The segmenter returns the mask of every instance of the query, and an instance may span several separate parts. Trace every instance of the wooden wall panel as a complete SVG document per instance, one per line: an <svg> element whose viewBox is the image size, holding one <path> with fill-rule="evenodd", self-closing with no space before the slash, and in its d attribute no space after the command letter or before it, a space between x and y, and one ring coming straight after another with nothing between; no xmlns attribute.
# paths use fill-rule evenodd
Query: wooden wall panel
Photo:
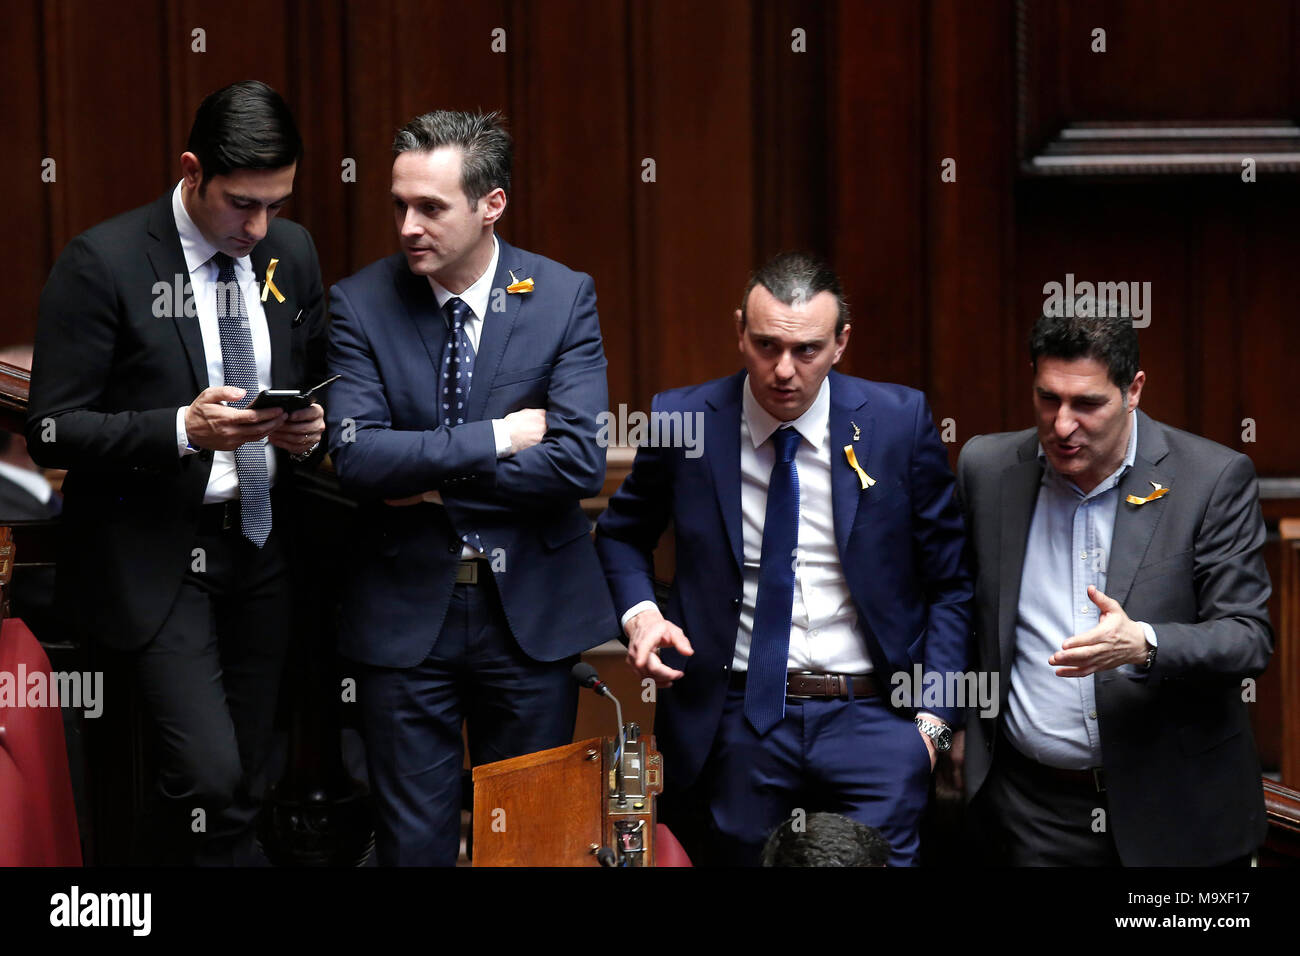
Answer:
<svg viewBox="0 0 1300 956"><path fill-rule="evenodd" d="M923 158L925 127L923 98L926 6L906 1L866 5L847 0L835 6L833 31L835 65L831 130L832 178L837 194L830 211L835 263L842 277L854 319L851 340L839 369L848 373L922 388L925 376L924 281L924 180L931 175Z"/></svg>
<svg viewBox="0 0 1300 956"><path fill-rule="evenodd" d="M8 5L5 30L0 31L0 61L7 65L7 82L0 84L0 126L5 132L6 148L0 151L0 180L7 185L0 239L0 257L9 278L6 314L0 321L0 346L33 340L40 289L53 260L50 225L50 211L59 183L44 183L41 178L43 160L48 154L41 64L43 49L43 20L36 0Z"/></svg>

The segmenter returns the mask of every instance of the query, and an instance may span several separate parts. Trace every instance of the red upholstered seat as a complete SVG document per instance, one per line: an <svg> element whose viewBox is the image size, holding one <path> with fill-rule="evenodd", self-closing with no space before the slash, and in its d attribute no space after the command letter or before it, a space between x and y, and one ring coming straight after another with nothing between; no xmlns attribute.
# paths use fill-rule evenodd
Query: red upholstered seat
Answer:
<svg viewBox="0 0 1300 956"><path fill-rule="evenodd" d="M0 702L0 866L79 866L82 862L75 806L69 772L62 714L58 707L9 706L7 702ZM17 682L21 664L27 674L50 671L49 659L29 629L18 619L8 619L0 627L0 674L10 675L5 680ZM16 688L25 697L26 688Z"/></svg>
<svg viewBox="0 0 1300 956"><path fill-rule="evenodd" d="M662 823L656 823L655 867L689 867L693 866L685 850L670 829Z"/></svg>

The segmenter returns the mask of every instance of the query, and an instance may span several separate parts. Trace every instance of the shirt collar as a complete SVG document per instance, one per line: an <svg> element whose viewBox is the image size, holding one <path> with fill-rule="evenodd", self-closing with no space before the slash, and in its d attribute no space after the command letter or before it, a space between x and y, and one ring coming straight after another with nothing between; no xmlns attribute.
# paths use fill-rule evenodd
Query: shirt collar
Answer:
<svg viewBox="0 0 1300 956"><path fill-rule="evenodd" d="M448 290L429 275L428 280L433 290L440 309L444 307L447 301L454 296L459 298L466 303L477 317L485 318L491 293L491 285L496 273L499 260L499 242L493 234L493 255L486 269L470 286L457 296Z"/></svg>
<svg viewBox="0 0 1300 956"><path fill-rule="evenodd" d="M1044 480L1047 480L1049 476L1061 482L1085 498L1090 498L1104 493L1119 483L1125 472L1135 464L1138 423L1136 409L1128 413L1131 417L1130 435L1124 460L1116 470L1087 494L1083 494L1074 482L1059 475L1047 461L1045 451L1039 441L1037 453L1039 461L1045 463Z"/></svg>
<svg viewBox="0 0 1300 956"><path fill-rule="evenodd" d="M187 271L193 276L197 270L210 261L219 250L206 239L193 221L185 208L182 197L183 180L177 184L173 193L172 202L173 213L183 254L186 261ZM237 269L251 271L251 254L234 259Z"/></svg>
<svg viewBox="0 0 1300 956"><path fill-rule="evenodd" d="M825 378L813 403L800 417L789 423L807 441L816 449L820 449L826 433L829 414L829 379ZM752 392L749 376L746 375L743 391L743 411L751 440L755 448L763 444L783 423L764 410Z"/></svg>

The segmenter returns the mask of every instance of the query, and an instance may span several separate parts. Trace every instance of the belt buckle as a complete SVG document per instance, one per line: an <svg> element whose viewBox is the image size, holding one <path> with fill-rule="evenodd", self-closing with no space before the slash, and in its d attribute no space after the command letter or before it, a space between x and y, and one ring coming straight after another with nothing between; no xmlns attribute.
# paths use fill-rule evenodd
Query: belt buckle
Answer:
<svg viewBox="0 0 1300 956"><path fill-rule="evenodd" d="M478 584L478 566L477 561L471 560L461 560L458 564L456 576L456 584Z"/></svg>

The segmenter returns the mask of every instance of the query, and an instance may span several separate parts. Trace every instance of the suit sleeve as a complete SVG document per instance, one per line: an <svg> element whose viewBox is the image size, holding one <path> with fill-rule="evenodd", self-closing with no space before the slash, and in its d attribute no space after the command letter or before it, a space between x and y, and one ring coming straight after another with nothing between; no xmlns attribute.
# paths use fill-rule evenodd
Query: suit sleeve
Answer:
<svg viewBox="0 0 1300 956"><path fill-rule="evenodd" d="M443 494L475 512L533 510L553 504L570 503L599 494L606 474L606 450L597 440L598 416L608 408L606 368L592 279L584 274L577 290L549 382L546 409L547 431L541 443L498 461L492 482L480 485L470 484Z"/></svg>
<svg viewBox="0 0 1300 956"><path fill-rule="evenodd" d="M304 323L308 331L305 354L304 380L295 384L300 389L312 388L327 378L327 358L329 318L326 306L317 250L309 233L304 228L303 235L310 266ZM311 454L301 457L289 456L298 468L311 469L316 467L324 458L328 443L323 440ZM329 395L328 391L316 401L324 408L328 408Z"/></svg>
<svg viewBox="0 0 1300 956"><path fill-rule="evenodd" d="M1218 477L1195 541L1193 572L1199 621L1195 623L1163 623L1148 621L1156 631L1159 647L1152 675L1184 677L1212 673L1235 676L1261 673L1271 657L1273 642L1267 607L1271 587L1262 551L1266 536L1253 465L1247 456L1237 454Z"/></svg>
<svg viewBox="0 0 1300 956"><path fill-rule="evenodd" d="M385 498L400 498L443 487L449 479L493 475L497 465L492 423L486 420L428 430L401 430L393 427L385 386L359 312L338 285L331 289L328 373L343 376L332 387L326 407L329 447L341 485L355 493Z"/></svg>
<svg viewBox="0 0 1300 956"><path fill-rule="evenodd" d="M923 655L923 672L937 674L942 686L951 686L944 678L945 674L962 672L968 667L973 584L967 560L964 524L956 493L956 484L948 462L947 451L932 420L928 403L923 399L918 403L911 470L913 546L917 564L917 573L928 603L928 622ZM945 706L924 708L952 724L960 721L961 711L945 702Z"/></svg>
<svg viewBox="0 0 1300 956"><path fill-rule="evenodd" d="M111 270L83 235L73 239L58 259L41 294L26 429L29 454L40 466L57 468L179 470L180 462L176 442L176 407L114 412L99 411L115 358L120 320L116 305L123 298Z"/></svg>
<svg viewBox="0 0 1300 956"><path fill-rule="evenodd" d="M596 547L614 602L617 616L621 617L628 609L641 602L655 600L653 552L670 519L673 508L672 480L668 458L672 451L668 448L642 446L637 450L632 469L610 501L596 525ZM651 407L658 412L658 396Z"/></svg>

